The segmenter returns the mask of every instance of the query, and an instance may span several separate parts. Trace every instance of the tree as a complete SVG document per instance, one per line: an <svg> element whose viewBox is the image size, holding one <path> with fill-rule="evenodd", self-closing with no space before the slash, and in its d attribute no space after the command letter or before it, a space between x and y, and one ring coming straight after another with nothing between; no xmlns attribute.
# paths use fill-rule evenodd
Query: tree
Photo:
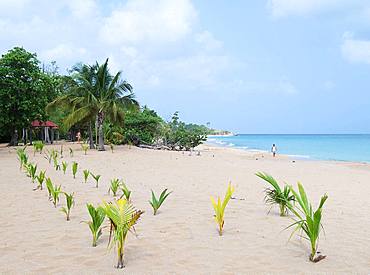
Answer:
<svg viewBox="0 0 370 275"><path fill-rule="evenodd" d="M48 109L54 108L58 106L64 106L69 105L71 111L64 121L67 128L78 123L86 121L90 121L95 117L97 121L99 142L98 150L104 151L104 139L103 124L105 120L115 123L122 123L125 115L125 110L138 108L139 104L134 98L132 86L127 82L121 79L121 70L113 76L110 73L108 67L108 58L103 65L96 64L92 66L86 65L82 65L75 73L74 78L76 85L71 88L70 92L63 96L59 97L48 105Z"/></svg>
<svg viewBox="0 0 370 275"><path fill-rule="evenodd" d="M24 49L19 47L15 47L2 56L0 60L0 108L1 112L0 121L0 133L11 137L9 145L18 145L18 132L23 128L28 128L33 120L43 120L46 118L45 107L54 94L53 86L50 77L43 73L39 66L39 62L36 55L28 52Z"/></svg>
<svg viewBox="0 0 370 275"><path fill-rule="evenodd" d="M168 124L167 132L165 136L166 138L167 144L171 149L189 150L199 145L207 139L207 127L203 125L189 124L185 124L184 122L180 121L179 117L178 112L175 112L171 120Z"/></svg>

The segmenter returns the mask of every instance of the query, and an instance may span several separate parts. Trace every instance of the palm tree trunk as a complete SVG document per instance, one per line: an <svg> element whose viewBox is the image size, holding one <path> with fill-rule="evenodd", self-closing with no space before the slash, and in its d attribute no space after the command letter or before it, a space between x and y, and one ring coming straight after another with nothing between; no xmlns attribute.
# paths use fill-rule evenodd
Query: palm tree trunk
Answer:
<svg viewBox="0 0 370 275"><path fill-rule="evenodd" d="M88 131L89 139L90 149L94 149L95 148L94 143L92 129L92 123L90 120L89 124L89 128Z"/></svg>
<svg viewBox="0 0 370 275"><path fill-rule="evenodd" d="M104 145L104 141L103 124L104 114L101 112L99 112L98 117L98 129L99 143L98 150L101 151L105 151Z"/></svg>

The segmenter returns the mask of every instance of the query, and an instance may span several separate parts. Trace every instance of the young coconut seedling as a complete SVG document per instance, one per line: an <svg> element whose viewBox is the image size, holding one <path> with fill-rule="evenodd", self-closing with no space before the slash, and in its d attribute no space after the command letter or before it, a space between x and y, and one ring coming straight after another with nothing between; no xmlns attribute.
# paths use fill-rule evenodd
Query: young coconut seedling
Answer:
<svg viewBox="0 0 370 275"><path fill-rule="evenodd" d="M23 148L17 149L18 161L19 159L20 165L20 171L24 166L25 168L28 162L28 156L25 151L26 147L26 146Z"/></svg>
<svg viewBox="0 0 370 275"><path fill-rule="evenodd" d="M100 180L101 175L94 175L94 174L90 172L91 176L93 177L96 182L96 188L98 188L99 178Z"/></svg>
<svg viewBox="0 0 370 275"><path fill-rule="evenodd" d="M60 170L60 165L59 165L57 157L54 157L53 159L54 167L56 171Z"/></svg>
<svg viewBox="0 0 370 275"><path fill-rule="evenodd" d="M235 187L232 186L230 182L229 184L223 201L221 204L221 200L219 196L216 204L216 200L212 197L211 196L211 200L215 213L215 219L219 227L219 235L221 236L223 232L224 220L224 215L225 209L231 197L235 190Z"/></svg>
<svg viewBox="0 0 370 275"><path fill-rule="evenodd" d="M60 148L60 155L62 159L63 157L63 143Z"/></svg>
<svg viewBox="0 0 370 275"><path fill-rule="evenodd" d="M122 198L123 196L127 199L126 200L130 201L130 198L131 192L128 188L126 184L122 181L121 188L121 189L123 193L124 194L120 197Z"/></svg>
<svg viewBox="0 0 370 275"><path fill-rule="evenodd" d="M135 209L131 203L124 199L119 199L111 203L103 202L103 206L106 215L109 219L111 223L110 235L113 235L113 238L109 238L109 245L110 249L113 245L116 245L118 262L116 268L124 268L124 246L126 239L127 234L136 223L140 217L144 212Z"/></svg>
<svg viewBox="0 0 370 275"><path fill-rule="evenodd" d="M112 192L114 197L116 197L118 191L121 184L120 180L117 178L110 180L110 187L108 191L108 195L110 192L111 191Z"/></svg>
<svg viewBox="0 0 370 275"><path fill-rule="evenodd" d="M33 142L34 154L35 157L36 152L40 152L40 154L42 153L44 145L42 141L35 141Z"/></svg>
<svg viewBox="0 0 370 275"><path fill-rule="evenodd" d="M69 146L69 151L70 157L73 157L74 153L73 149L70 147Z"/></svg>
<svg viewBox="0 0 370 275"><path fill-rule="evenodd" d="M82 221L88 225L92 234L92 246L95 247L97 246L97 242L99 238L102 234L102 225L104 221L105 217L105 209L100 206L96 207L96 208L91 204L88 203L86 206L87 206L88 211L91 218L91 221Z"/></svg>
<svg viewBox="0 0 370 275"><path fill-rule="evenodd" d="M57 205L57 204L59 201L59 197L60 193L62 193L61 189L61 185L57 186L58 185L53 185L51 191L52 199L55 209Z"/></svg>
<svg viewBox="0 0 370 275"><path fill-rule="evenodd" d="M88 148L89 150L89 145L85 143L83 143L82 145L81 143L82 151L83 149L85 156L87 153Z"/></svg>
<svg viewBox="0 0 370 275"><path fill-rule="evenodd" d="M51 151L47 150L46 151L46 152L44 156L44 158L48 160L49 164L50 164L52 159L52 155Z"/></svg>
<svg viewBox="0 0 370 275"><path fill-rule="evenodd" d="M35 164L29 163L27 167L28 176L31 177L32 181L33 184L36 178L37 164Z"/></svg>
<svg viewBox="0 0 370 275"><path fill-rule="evenodd" d="M74 180L77 172L78 167L78 163L77 162L73 162L72 165L72 172Z"/></svg>
<svg viewBox="0 0 370 275"><path fill-rule="evenodd" d="M52 195L53 185L51 179L48 177L46 180L46 185L48 192L48 197L50 201L52 197Z"/></svg>
<svg viewBox="0 0 370 275"><path fill-rule="evenodd" d="M62 161L62 168L64 175L66 173L67 167L68 165L66 161Z"/></svg>
<svg viewBox="0 0 370 275"><path fill-rule="evenodd" d="M69 221L70 219L70 211L75 202L74 199L74 193L69 194L65 192L62 193L65 195L66 201L66 207L62 207L61 210L63 212L66 214L66 220Z"/></svg>
<svg viewBox="0 0 370 275"><path fill-rule="evenodd" d="M154 190L151 190L152 196L152 200L148 202L151 204L151 205L153 209L153 214L156 215L158 210L167 197L173 192L166 193L168 189L165 189L160 195L159 199L157 199L153 191Z"/></svg>
<svg viewBox="0 0 370 275"><path fill-rule="evenodd" d="M295 230L292 232L291 236L298 231L302 232L306 236L302 238L309 239L311 246L311 253L308 259L313 262L317 262L327 257L319 254L316 258L318 248L318 244L320 232L321 228L323 228L321 221L322 215L322 208L328 197L326 194L321 197L320 203L316 211L313 211L312 206L307 197L306 193L302 184L298 182L298 186L299 194L294 190L292 186L290 186L291 191L294 195L299 206L291 210L296 217L296 221L286 228L296 226Z"/></svg>
<svg viewBox="0 0 370 275"><path fill-rule="evenodd" d="M40 171L38 176L36 176L37 182L38 180L38 185L36 189L35 190L39 189L42 190L43 190L43 184L45 177L45 175L46 171Z"/></svg>
<svg viewBox="0 0 370 275"><path fill-rule="evenodd" d="M291 192L290 187L286 185L285 184L284 189L281 189L279 185L275 179L270 175L266 173L257 172L256 175L265 181L269 183L272 187L273 188L269 187L265 189L265 202L270 205L271 205L270 210L269 209L268 214L273 206L274 205L279 205L280 212L280 216L285 216L288 214L288 210L292 208L292 204L291 203L295 200L294 196Z"/></svg>
<svg viewBox="0 0 370 275"><path fill-rule="evenodd" d="M86 169L87 170L83 170L84 179L84 183L87 183L88 176L90 175L90 171Z"/></svg>

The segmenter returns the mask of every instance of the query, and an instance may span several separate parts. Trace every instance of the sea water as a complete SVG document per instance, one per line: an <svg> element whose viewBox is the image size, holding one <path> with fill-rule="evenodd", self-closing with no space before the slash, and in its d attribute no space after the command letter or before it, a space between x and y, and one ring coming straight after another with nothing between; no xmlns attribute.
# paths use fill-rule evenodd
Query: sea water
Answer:
<svg viewBox="0 0 370 275"><path fill-rule="evenodd" d="M273 143L277 148L277 153L288 155L297 158L302 158L322 160L352 161L361 162L370 162L370 134L312 134L308 135L292 134L279 134L277 135L273 134L269 135L263 134L242 134L233 136L209 136L207 142L212 144L249 150L254 150L270 152Z"/></svg>

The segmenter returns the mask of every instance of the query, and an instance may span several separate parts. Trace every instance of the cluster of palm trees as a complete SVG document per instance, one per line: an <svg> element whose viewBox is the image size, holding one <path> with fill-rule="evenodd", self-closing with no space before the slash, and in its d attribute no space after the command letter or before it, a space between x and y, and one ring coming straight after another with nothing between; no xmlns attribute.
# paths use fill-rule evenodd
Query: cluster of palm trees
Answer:
<svg viewBox="0 0 370 275"><path fill-rule="evenodd" d="M103 125L105 120L109 120L112 123L122 123L124 119L125 111L139 108L139 104L135 99L132 86L126 81L122 79L122 72L120 71L114 75L110 73L108 66L108 58L101 66L97 61L95 65L87 65L85 64L77 65L73 68L71 77L63 83L65 92L46 106L48 112L58 109L67 110L68 114L63 121L63 125L65 129L70 129L73 125L80 124L84 124L88 125L89 133L90 148L95 149L92 126L94 122L97 128L98 146L98 151L104 151L104 136Z"/></svg>

